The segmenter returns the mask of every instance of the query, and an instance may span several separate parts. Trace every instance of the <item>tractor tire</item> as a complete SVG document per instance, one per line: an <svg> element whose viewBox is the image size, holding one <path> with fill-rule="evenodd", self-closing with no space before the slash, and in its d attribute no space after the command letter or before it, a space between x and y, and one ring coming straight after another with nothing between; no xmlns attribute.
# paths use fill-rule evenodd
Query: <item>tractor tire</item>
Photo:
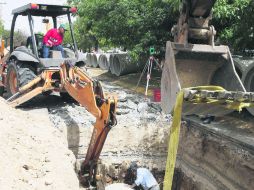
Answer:
<svg viewBox="0 0 254 190"><path fill-rule="evenodd" d="M7 97L11 97L13 95L18 92L19 88L27 84L35 78L36 76L34 72L29 66L28 64L16 62L15 63L14 61L9 63L7 71L7 87L6 89L7 93Z"/></svg>

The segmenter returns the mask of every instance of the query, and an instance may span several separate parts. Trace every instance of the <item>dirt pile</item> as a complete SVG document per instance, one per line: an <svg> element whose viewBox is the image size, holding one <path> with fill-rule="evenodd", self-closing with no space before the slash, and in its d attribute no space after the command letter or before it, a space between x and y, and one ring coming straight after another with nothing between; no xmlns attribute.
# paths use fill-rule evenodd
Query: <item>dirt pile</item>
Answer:
<svg viewBox="0 0 254 190"><path fill-rule="evenodd" d="M79 188L79 183L74 170L75 159L71 151L67 147L66 139L64 139L62 134L55 128L51 124L49 120L47 109L41 109L29 111L25 111L13 109L6 105L3 99L0 99L0 137L1 141L0 148L0 187L5 190L14 189L24 189L28 190L45 189L62 189L60 190L69 189L74 190Z"/></svg>

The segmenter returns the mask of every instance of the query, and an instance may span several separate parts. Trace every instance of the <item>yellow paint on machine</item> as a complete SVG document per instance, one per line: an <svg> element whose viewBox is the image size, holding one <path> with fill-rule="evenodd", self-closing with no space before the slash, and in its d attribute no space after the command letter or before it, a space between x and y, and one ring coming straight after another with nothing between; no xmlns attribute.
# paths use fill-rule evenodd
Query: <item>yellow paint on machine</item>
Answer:
<svg viewBox="0 0 254 190"><path fill-rule="evenodd" d="M184 92L182 91L180 91L177 97L176 104L174 108L174 115L172 125L170 129L169 139L168 152L166 166L163 190L171 190L173 179L177 151L179 140L180 129L181 121L182 104L183 102Z"/></svg>

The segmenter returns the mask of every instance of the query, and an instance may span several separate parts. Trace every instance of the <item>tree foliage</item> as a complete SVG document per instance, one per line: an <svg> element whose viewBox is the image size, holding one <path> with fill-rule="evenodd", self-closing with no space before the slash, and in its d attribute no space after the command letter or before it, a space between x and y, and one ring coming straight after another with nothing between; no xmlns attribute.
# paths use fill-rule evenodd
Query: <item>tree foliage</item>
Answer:
<svg viewBox="0 0 254 190"><path fill-rule="evenodd" d="M90 51L94 41L93 35L89 31L87 32L83 26L83 23L81 18L74 22L73 27L75 39L77 43L79 49L81 49L85 51ZM63 43L66 44L72 44L72 40L70 31L69 30L65 32L64 41Z"/></svg>
<svg viewBox="0 0 254 190"><path fill-rule="evenodd" d="M254 49L254 13L253 15L254 9L254 0L218 0L215 6L214 11L214 16L213 23L215 26L219 37L222 42L231 46L236 51L244 49Z"/></svg>
<svg viewBox="0 0 254 190"><path fill-rule="evenodd" d="M28 37L23 31L19 30L18 30L14 32L14 36L13 41L14 47L17 46L23 45L26 44L27 37ZM5 46L9 46L10 44L10 30L3 30L2 36L2 40L3 38L5 41Z"/></svg>
<svg viewBox="0 0 254 190"><path fill-rule="evenodd" d="M171 39L170 29L177 21L179 15L178 12L181 1L179 0L123 0L69 0L68 3L78 7L78 18L75 24L75 33L78 39L79 47L87 49L95 44L97 41L101 47L120 47L137 53L146 52L150 46L155 46L157 50L165 47L165 42ZM218 32L220 43L228 44L238 50L243 48L254 49L253 36L254 16L253 12L254 6L253 0L217 0L214 10L213 19L212 23Z"/></svg>
<svg viewBox="0 0 254 190"><path fill-rule="evenodd" d="M148 1L146 0L110 0L112 1L105 0L95 1L87 0L73 0L69 2L78 5L79 9L78 13L79 17L78 20L80 29L83 29L83 32L92 36L99 41L100 46L122 47L124 49L133 50L139 52L147 51L150 46L161 47L165 47L165 41L170 40L170 29L174 22L175 17L171 13L171 8L170 3L159 0Z"/></svg>

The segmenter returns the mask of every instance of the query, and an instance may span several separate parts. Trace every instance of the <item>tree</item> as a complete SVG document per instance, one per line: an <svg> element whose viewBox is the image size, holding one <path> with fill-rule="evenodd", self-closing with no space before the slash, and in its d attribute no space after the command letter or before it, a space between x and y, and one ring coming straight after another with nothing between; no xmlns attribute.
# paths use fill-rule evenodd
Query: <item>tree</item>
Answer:
<svg viewBox="0 0 254 190"><path fill-rule="evenodd" d="M17 46L19 46L25 44L28 36L22 31L20 30L18 30L14 32L14 36L13 41L14 47ZM2 37L5 41L5 45L6 47L10 45L10 30L4 30L2 34Z"/></svg>
<svg viewBox="0 0 254 190"><path fill-rule="evenodd" d="M218 0L214 8L214 16L213 23L218 33L219 38L222 43L230 45L236 52L243 49L254 49L254 14L253 16L254 8L254 4L253 0Z"/></svg>
<svg viewBox="0 0 254 190"><path fill-rule="evenodd" d="M123 47L124 49L131 50L137 55L143 52L147 52L150 46L153 46L163 54L163 49L167 41L171 39L170 28L177 22L179 14L179 7L181 3L181 0L148 0L110 0L112 1L104 0L68 0L70 4L78 6L78 17L76 26L80 41L78 42L86 43L90 45L94 45L94 39L98 40L101 47L109 46L112 47ZM215 27L217 31L217 36L221 43L229 45L236 50L248 48L249 49L254 49L253 35L254 17L253 11L254 9L254 4L253 0L217 0L213 12L213 18L212 23Z"/></svg>
<svg viewBox="0 0 254 190"><path fill-rule="evenodd" d="M94 40L93 36L90 31L85 31L83 27L82 26L82 20L80 17L73 25L73 27L75 39L77 43L79 49L81 49L86 52L86 51L90 51L93 46L93 42ZM72 44L72 40L70 31L69 30L65 32L64 42L62 43L67 44Z"/></svg>
<svg viewBox="0 0 254 190"><path fill-rule="evenodd" d="M134 0L130 1L126 0L114 0L110 1L106 0L95 1L87 0L74 0L68 2L78 5L79 9L78 14L79 16L78 21L80 29L84 33L94 37L99 41L100 46L108 46L123 47L123 49L133 50L138 53L148 51L150 46L154 46L158 49L165 46L165 41L170 40L170 28L176 20L171 11L170 3L159 0L148 1L146 0Z"/></svg>
<svg viewBox="0 0 254 190"><path fill-rule="evenodd" d="M245 49L254 49L254 13L253 15L254 9L254 0L217 0L215 5L213 9L213 16L212 23L217 31L217 38L219 39L220 43L229 45L233 50L238 51ZM178 7L180 7L181 0L165 0L168 2L175 8L172 9L176 12Z"/></svg>

